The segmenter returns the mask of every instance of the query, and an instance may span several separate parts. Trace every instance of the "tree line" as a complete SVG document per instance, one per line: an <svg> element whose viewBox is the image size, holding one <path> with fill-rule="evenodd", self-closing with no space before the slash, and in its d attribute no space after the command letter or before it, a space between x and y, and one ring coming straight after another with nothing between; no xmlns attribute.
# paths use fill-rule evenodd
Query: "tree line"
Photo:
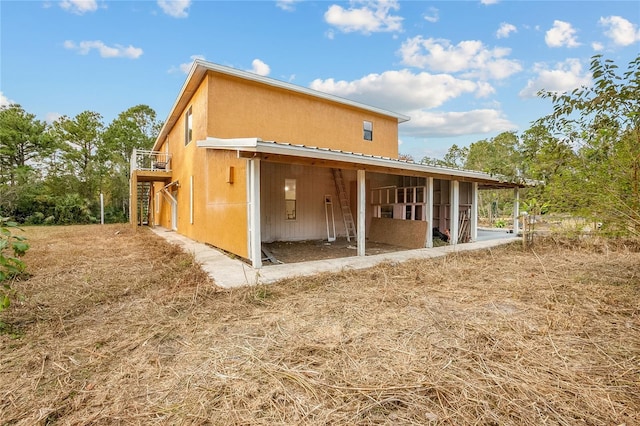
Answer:
<svg viewBox="0 0 640 426"><path fill-rule="evenodd" d="M104 196L105 222L122 222L128 219L130 158L133 148L151 148L161 127L154 110L147 105L137 105L119 114L109 125L105 125L100 113L85 110L74 117L63 116L49 124L40 120L17 104L0 107L0 217L10 217L22 224L53 224L94 223L100 221L100 194Z"/></svg>
<svg viewBox="0 0 640 426"><path fill-rule="evenodd" d="M523 192L525 205L549 208L552 212L567 213L601 224L602 232L611 235L627 235L640 236L640 55L631 61L623 72L613 61L598 55L592 58L590 67L594 85L576 89L569 93L542 92L538 95L553 102L553 112L533 122L530 128L520 134L513 132L505 132L493 138L475 142L466 147L452 146L442 159L422 158L421 163L478 170L515 179L531 179L539 183ZM505 194L494 193L490 196L505 203Z"/></svg>
<svg viewBox="0 0 640 426"><path fill-rule="evenodd" d="M421 163L477 170L514 179L530 179L540 183L522 192L526 206L544 206L553 212L566 212L602 224L603 231L613 235L640 235L640 56L632 60L622 72L614 62L597 55L591 60L592 86L579 88L569 93L540 92L539 96L552 102L553 112L533 122L530 128L520 134L508 132L461 147L453 145L442 159L422 158ZM18 222L28 224L60 224L97 222L99 213L99 195L104 194L106 222L119 222L128 220L129 186L129 160L133 148L151 148L161 126L154 110L145 105L135 106L123 112L106 127L99 113L85 111L72 118L64 116L50 124L40 121L17 104L0 108L0 217L11 217Z"/></svg>

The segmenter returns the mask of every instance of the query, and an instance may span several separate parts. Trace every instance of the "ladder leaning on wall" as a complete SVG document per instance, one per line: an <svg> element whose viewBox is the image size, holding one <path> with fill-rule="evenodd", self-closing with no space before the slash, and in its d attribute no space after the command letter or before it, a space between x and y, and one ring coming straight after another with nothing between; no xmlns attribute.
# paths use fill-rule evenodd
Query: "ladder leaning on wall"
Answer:
<svg viewBox="0 0 640 426"><path fill-rule="evenodd" d="M344 181L341 169L334 169L332 171L337 194L340 201L341 211L345 226L347 241L351 242L351 237L356 238L357 236L356 228L350 208L349 201L346 193Z"/></svg>

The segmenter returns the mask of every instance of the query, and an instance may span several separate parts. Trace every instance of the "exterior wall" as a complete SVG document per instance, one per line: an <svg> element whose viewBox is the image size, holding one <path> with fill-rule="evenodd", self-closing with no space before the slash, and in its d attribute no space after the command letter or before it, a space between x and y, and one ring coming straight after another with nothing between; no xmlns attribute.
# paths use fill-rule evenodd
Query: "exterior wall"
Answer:
<svg viewBox="0 0 640 426"><path fill-rule="evenodd" d="M197 147L197 141L212 137L226 138L251 137L396 158L398 154L397 119L298 93L209 71L182 111L177 111L180 116L157 149L171 154L172 181L179 181L179 186L172 188L177 201L177 232L197 241L205 242L245 258L249 257L248 246L247 160L237 158L235 151L209 150ZM346 235L339 201L330 169L307 166L263 162L261 174L261 225L263 241L319 239L327 239L324 194L332 195L337 237ZM285 219L284 178L297 179L297 220ZM162 195L157 206L154 198L154 222L166 228L172 228L171 202ZM185 113L192 108L192 141L185 146ZM363 121L373 122L373 141L363 140ZM356 177L355 171L344 170L343 174L348 194ZM161 190L164 184L154 184L155 193ZM356 203L351 206L355 217Z"/></svg>
<svg viewBox="0 0 640 426"><path fill-rule="evenodd" d="M398 158L398 124L397 119L362 110L255 82L248 81L235 77L210 72L207 77L210 103L208 112L207 135L220 138L257 137L267 140L335 149L394 158ZM373 123L373 141L366 141L363 137L363 124L365 120Z"/></svg>
<svg viewBox="0 0 640 426"><path fill-rule="evenodd" d="M173 128L169 131L167 139L158 150L165 151L167 147L172 156L171 164L173 180L180 182L175 196L178 202L177 232L197 241L208 243L243 257L248 257L247 234L246 169L246 160L236 158L235 152L215 151L196 148L196 141L207 138L207 123L213 119L209 116L208 81L205 79L186 106ZM156 223L171 229L171 206L167 199L163 197L160 208L160 212L156 214ZM185 114L190 107L192 111L192 141L185 147ZM228 182L230 167L233 167L233 182ZM163 186L157 185L158 190Z"/></svg>
<svg viewBox="0 0 640 426"><path fill-rule="evenodd" d="M338 197L330 168L316 168L308 166L262 162L261 169L261 219L262 241L266 242L281 241L291 241L327 239L327 234L324 195L331 195L337 236L346 236ZM296 220L287 220L285 212L285 195L284 191L285 179L296 179Z"/></svg>
<svg viewBox="0 0 640 426"><path fill-rule="evenodd" d="M206 159L205 168L201 178L195 184L196 189L194 200L195 209L193 238L210 244L236 254L245 258L249 258L248 245L247 181L247 160L237 158L235 152L225 151L203 150L198 154Z"/></svg>
<svg viewBox="0 0 640 426"><path fill-rule="evenodd" d="M327 240L327 220L324 202L325 195L332 195L333 213L337 237L346 237L346 232L340 204L331 169L299 165L262 162L261 169L261 201L262 205L261 218L262 242L283 241L318 240ZM368 234L373 215L370 200L370 189L376 187L401 184L401 177L376 173L366 173L366 223L365 236ZM354 220L356 219L357 205L357 178L355 170L342 170L345 188ZM285 179L296 179L296 220L286 220L284 189ZM332 223L329 219L329 225L332 233Z"/></svg>

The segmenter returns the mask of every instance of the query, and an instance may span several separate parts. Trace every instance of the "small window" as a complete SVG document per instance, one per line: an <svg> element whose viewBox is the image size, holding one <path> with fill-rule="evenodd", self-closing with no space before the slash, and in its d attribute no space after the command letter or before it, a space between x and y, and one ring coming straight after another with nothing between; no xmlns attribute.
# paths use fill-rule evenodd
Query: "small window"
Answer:
<svg viewBox="0 0 640 426"><path fill-rule="evenodd" d="M192 140L193 123L192 116L192 111L191 106L187 111L185 115L185 146L189 144Z"/></svg>
<svg viewBox="0 0 640 426"><path fill-rule="evenodd" d="M285 185L284 189L285 195L285 212L287 220L296 220L296 179L285 179Z"/></svg>
<svg viewBox="0 0 640 426"><path fill-rule="evenodd" d="M368 121L364 121L363 124L363 134L364 140L372 141L373 139L373 126L372 122Z"/></svg>

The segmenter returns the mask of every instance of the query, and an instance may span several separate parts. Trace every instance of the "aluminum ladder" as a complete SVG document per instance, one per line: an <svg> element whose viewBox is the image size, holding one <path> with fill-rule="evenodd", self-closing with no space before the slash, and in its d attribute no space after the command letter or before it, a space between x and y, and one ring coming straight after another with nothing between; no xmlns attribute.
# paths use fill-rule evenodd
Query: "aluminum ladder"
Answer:
<svg viewBox="0 0 640 426"><path fill-rule="evenodd" d="M332 171L337 194L340 201L341 211L345 226L347 242L351 242L351 236L355 239L357 236L356 226L351 212L348 198L346 192L341 169L337 169L333 168Z"/></svg>

